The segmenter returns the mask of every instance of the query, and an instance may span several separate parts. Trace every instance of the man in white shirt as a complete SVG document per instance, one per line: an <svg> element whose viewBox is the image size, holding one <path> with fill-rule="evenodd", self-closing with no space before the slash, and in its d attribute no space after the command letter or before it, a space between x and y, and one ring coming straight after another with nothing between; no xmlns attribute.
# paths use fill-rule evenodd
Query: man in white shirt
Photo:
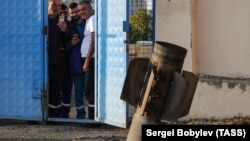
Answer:
<svg viewBox="0 0 250 141"><path fill-rule="evenodd" d="M84 35L84 38L81 45L81 56L83 60L83 64L82 68L84 73L85 73L85 80L86 78L85 85L85 97L87 98L88 102L88 115L89 119L94 119L94 54L95 34L95 18L94 16L92 7L89 1L81 1L80 3L79 1L78 7L79 13L78 13L81 17L81 18L86 20Z"/></svg>

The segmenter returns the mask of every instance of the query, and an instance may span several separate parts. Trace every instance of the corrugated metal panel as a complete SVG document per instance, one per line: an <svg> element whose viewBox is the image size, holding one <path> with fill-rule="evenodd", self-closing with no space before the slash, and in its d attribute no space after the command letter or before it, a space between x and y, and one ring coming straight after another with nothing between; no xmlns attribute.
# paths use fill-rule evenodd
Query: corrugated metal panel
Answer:
<svg viewBox="0 0 250 141"><path fill-rule="evenodd" d="M0 18L1 19L0 26L0 65L1 63L0 71L1 75L0 76L0 100L1 98L0 107L1 107L0 114L0 118L26 119L35 120L42 118L41 101L40 97L44 79L44 67L43 63L44 57L43 36L42 31L43 24L42 19L43 13L43 0L2 0L0 6L1 11Z"/></svg>
<svg viewBox="0 0 250 141"><path fill-rule="evenodd" d="M127 0L111 0L107 1L99 0L96 1L97 7L96 11L97 17L97 29L96 36L97 46L97 61L96 65L97 75L97 83L96 87L97 95L97 102L98 111L97 120L113 125L123 127L127 127L127 104L120 99L122 89L127 70L127 65L128 59L126 51L126 45L123 40L126 40L126 34L123 30L123 21L126 21L127 9L126 10Z"/></svg>

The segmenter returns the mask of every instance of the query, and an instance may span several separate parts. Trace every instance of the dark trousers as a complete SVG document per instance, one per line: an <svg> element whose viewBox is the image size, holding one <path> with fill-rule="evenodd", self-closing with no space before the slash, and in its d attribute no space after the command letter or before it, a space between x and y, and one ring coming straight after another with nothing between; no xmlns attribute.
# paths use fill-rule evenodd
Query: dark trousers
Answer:
<svg viewBox="0 0 250 141"><path fill-rule="evenodd" d="M48 116L51 117L59 117L59 110L61 106L61 95L63 84L64 79L65 67L64 65L51 65L50 63L49 68L49 99L48 104L49 102L48 109Z"/></svg>
<svg viewBox="0 0 250 141"><path fill-rule="evenodd" d="M95 84L94 78L95 80L94 75L95 69L94 62L94 58L92 58L89 65L89 71L87 72L85 72L85 96L88 101L88 115L89 119L94 119L94 99L95 101L94 92L94 82ZM83 63L85 60L85 58L83 58Z"/></svg>
<svg viewBox="0 0 250 141"><path fill-rule="evenodd" d="M64 81L63 84L61 99L61 105L62 103L60 110L60 117L65 118L69 118L70 108L71 108L70 105L72 93L73 81L72 76L70 70L69 64L68 63L65 67Z"/></svg>

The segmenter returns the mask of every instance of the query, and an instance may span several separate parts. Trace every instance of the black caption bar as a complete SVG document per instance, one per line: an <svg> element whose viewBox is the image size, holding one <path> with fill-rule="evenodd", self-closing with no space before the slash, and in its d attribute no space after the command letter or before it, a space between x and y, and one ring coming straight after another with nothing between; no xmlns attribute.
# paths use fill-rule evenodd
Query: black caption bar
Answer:
<svg viewBox="0 0 250 141"><path fill-rule="evenodd" d="M142 141L149 140L151 140L150 139L159 141L175 139L179 138L188 139L214 139L218 140L231 139L237 139L237 141L244 140L250 140L250 125L142 125Z"/></svg>

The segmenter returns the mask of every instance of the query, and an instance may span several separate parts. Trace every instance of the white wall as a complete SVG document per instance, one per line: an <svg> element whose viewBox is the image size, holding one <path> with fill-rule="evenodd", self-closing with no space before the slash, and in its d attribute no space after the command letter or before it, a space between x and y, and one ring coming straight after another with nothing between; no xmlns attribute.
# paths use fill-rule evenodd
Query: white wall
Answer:
<svg viewBox="0 0 250 141"><path fill-rule="evenodd" d="M173 1L165 0L157 0L156 3L156 31L155 35L156 35L155 39L159 41L163 41L171 43L178 45L187 49L188 51L184 64L183 69L190 71L192 70L192 64L191 60L192 55L191 46L191 28L190 9L190 5L188 0L171 0Z"/></svg>
<svg viewBox="0 0 250 141"><path fill-rule="evenodd" d="M248 62L250 59L250 8L250 1L246 0L163 0L156 0L156 41L159 40L173 43L179 45L188 49L188 54L185 60L183 68L196 74L200 78L189 114L186 118L192 117L197 118L220 118L250 115L249 105L250 107L250 66Z"/></svg>
<svg viewBox="0 0 250 141"><path fill-rule="evenodd" d="M249 49L250 41L250 27L249 29L250 21L249 15L250 13L250 0L211 0L213 1L205 0L192 0L193 30L193 44L194 60L193 65L195 72L204 74L220 76L231 77L250 77L250 66L247 60L250 60L250 47Z"/></svg>

